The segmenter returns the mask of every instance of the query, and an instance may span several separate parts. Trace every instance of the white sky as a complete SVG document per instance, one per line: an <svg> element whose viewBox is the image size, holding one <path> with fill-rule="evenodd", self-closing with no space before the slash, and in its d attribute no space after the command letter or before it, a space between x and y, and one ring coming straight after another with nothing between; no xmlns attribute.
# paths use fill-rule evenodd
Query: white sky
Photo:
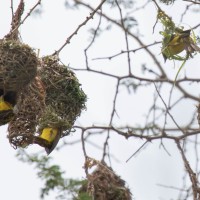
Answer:
<svg viewBox="0 0 200 200"><path fill-rule="evenodd" d="M165 145L172 155L170 158L162 148L159 149L159 141L150 143L145 150L127 163L125 162L133 152L135 152L143 142L133 138L127 141L120 136L112 136L110 143L111 152L116 156L119 162L112 162L113 168L128 184L136 200L154 200L158 199L167 200L177 195L176 191L163 188L156 185L157 183L173 186L179 186L182 180L182 173L183 165L178 152L176 146L173 142L164 141ZM61 46L65 40L85 18L88 14L88 10L84 9L78 11L72 11L64 9L64 0L43 0L43 13L41 17L30 17L20 29L23 42L39 50L41 56L51 54ZM0 127L0 154L1 162L0 179L1 191L0 198L7 200L15 199L26 200L35 200L39 199L39 189L42 185L42 182L36 178L36 171L33 166L19 162L14 156L16 152L10 145L6 137L6 126ZM108 121L111 110L113 92L116 82L109 78L94 74L87 74L80 71L77 75L85 92L88 96L88 108L77 121L77 123L85 126L95 124L103 124ZM123 109L119 109L120 118L115 121L123 124L140 123L144 117L143 115L148 103L144 100L148 98L154 88L150 88L146 93L140 90L136 96L129 96L126 91L121 91L123 95L120 96L117 103ZM83 168L84 160L81 144L71 146L67 146L59 151L55 151L50 155L54 158L54 162L60 164L66 172L67 177L72 178L82 178L85 176ZM89 22L72 40L70 44L60 54L61 58L64 63L76 68L80 68L85 66L85 61L83 50L89 42L89 35L87 31L89 27L96 24L98 19L95 17L93 21ZM89 59L102 56L108 56L117 53L125 47L122 33L117 32L119 29L113 28L110 32L106 32L97 42L89 53ZM145 14L142 12L138 12L141 33L145 33L144 40L147 44L155 41L160 41L160 36L152 33L152 27L155 22L155 6L150 4L147 8ZM9 31L11 18L10 1L6 0L2 0L0 8L0 39ZM92 60L90 63L99 69L118 74L125 74L124 67L126 58L113 60L112 64L108 61L97 62ZM167 7L167 12L179 20L178 17L182 10L177 4ZM90 145L86 145L89 156L99 159L101 158L101 152ZM136 73L139 73L137 66L145 60L137 52L134 57L133 67ZM200 72L197 68L194 63L200 61L198 57L188 63L194 66L195 70L187 71L194 76ZM73 141L81 136L78 134L74 133L65 139L67 141ZM38 146L34 145L27 149L27 152L36 152L42 149ZM36 1L26 0L26 13ZM172 63L168 70L174 78L177 71L173 67ZM196 20L186 19L187 23L192 26L197 24ZM160 58L160 61L163 62L158 45L154 50ZM105 136L97 136L100 145L103 144ZM185 108L185 113L189 112L193 103ZM176 112L177 117L184 121L182 117L182 113ZM131 44L132 48L136 48L137 44L133 41ZM47 200L53 200L55 196L51 195ZM92 2L97 5L100 1L96 0ZM19 1L15 1L16 6ZM43 150L41 154L46 154ZM150 99L149 104L151 103L152 99Z"/></svg>

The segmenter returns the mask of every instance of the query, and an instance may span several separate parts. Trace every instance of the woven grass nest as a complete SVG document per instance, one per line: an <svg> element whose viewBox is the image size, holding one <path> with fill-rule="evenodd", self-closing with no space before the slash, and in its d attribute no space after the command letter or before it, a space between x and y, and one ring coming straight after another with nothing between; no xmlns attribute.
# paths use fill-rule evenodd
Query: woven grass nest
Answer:
<svg viewBox="0 0 200 200"><path fill-rule="evenodd" d="M39 77L35 77L30 84L26 86L18 93L16 111L15 110L16 115L15 116L10 122L8 128L8 137L10 142L14 148L28 146L28 145L33 143L33 138L36 132L36 128L39 122L39 118L40 118L45 109L45 90L43 86L42 82Z"/></svg>
<svg viewBox="0 0 200 200"><path fill-rule="evenodd" d="M52 56L48 56L41 59L40 65L38 65L38 74L30 83L25 86L21 88L17 95L17 101L15 110L15 114L14 118L10 121L8 129L8 137L10 142L14 148L21 147L25 147L36 142L36 143L41 145L40 142L41 141L37 142L38 137L43 129L47 127L51 127L58 128L62 131L62 136L67 135L70 131L76 119L80 114L81 110L85 108L86 96L80 87L80 85L74 73L65 66L58 63L58 59Z"/></svg>
<svg viewBox="0 0 200 200"><path fill-rule="evenodd" d="M43 128L48 127L54 127L58 128L62 130L62 136L68 135L76 119L80 114L82 109L85 109L86 96L82 89L81 90L80 84L74 73L66 66L59 64L58 58L55 56L46 56L41 59L41 67L39 70L39 74L46 90L46 100L45 98L46 107L45 111L42 116L39 122L39 128L38 132L40 132Z"/></svg>
<svg viewBox="0 0 200 200"><path fill-rule="evenodd" d="M70 131L76 119L80 114L82 109L85 108L86 96L80 87L79 82L74 73L65 66L59 64L57 56L47 56L39 59L32 48L27 45L20 42L18 29L20 25L22 16L24 9L24 2L20 1L17 9L12 19L11 28L10 32L2 39L0 39L0 96L2 99L2 111L0 111L0 126L9 122L8 132L8 137L10 142L14 148L27 146L34 143L39 144L36 139L40 138L39 136L44 128L52 127L53 128L58 128L60 134L62 131L62 136L67 135ZM5 111L5 103L12 103L5 100L5 95L14 93L15 97L10 99L16 101Z"/></svg>
<svg viewBox="0 0 200 200"><path fill-rule="evenodd" d="M22 88L18 94L17 101L17 113L13 120L9 123L9 127L8 129L9 133L8 137L10 142L14 148L27 146L35 142L34 138L38 136L44 128L49 127L54 127L59 128L62 132L62 136L63 136L69 133L76 119L80 114L82 109L85 108L86 96L80 87L78 80L75 76L75 74L65 66L58 63L58 59L52 56L41 58L41 65L38 65L38 76L33 79L30 84Z"/></svg>
<svg viewBox="0 0 200 200"><path fill-rule="evenodd" d="M17 91L21 88L30 83L32 79L36 76L38 63L38 59L35 53L32 48L31 49L28 45L18 42L20 41L14 40L3 39L1 40L0 41L0 89L2 89L5 91Z"/></svg>
<svg viewBox="0 0 200 200"><path fill-rule="evenodd" d="M132 196L130 190L126 187L125 182L125 181L121 179L118 175L116 175L114 171L104 163L99 163L95 171L88 175L88 178L85 184L80 188L78 196L78 199L92 199L90 198L97 200L131 200Z"/></svg>

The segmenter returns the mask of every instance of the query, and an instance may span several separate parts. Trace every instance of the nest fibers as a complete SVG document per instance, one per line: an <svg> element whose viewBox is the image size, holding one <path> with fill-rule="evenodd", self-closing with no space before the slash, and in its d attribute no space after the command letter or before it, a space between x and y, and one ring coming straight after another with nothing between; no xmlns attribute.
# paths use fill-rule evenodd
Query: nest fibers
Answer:
<svg viewBox="0 0 200 200"><path fill-rule="evenodd" d="M39 132L46 127L51 127L60 128L62 131L62 136L67 135L72 127L76 118L81 114L81 110L85 108L86 96L82 89L81 90L80 84L74 73L67 67L59 64L57 57L53 56L46 56L41 59L42 63L41 68L39 71L41 78L46 90L46 97L45 101L46 105L46 109L40 120L39 125Z"/></svg>
<svg viewBox="0 0 200 200"><path fill-rule="evenodd" d="M125 181L121 179L118 175L116 175L114 171L104 163L99 163L97 166L96 170L90 174L88 176L86 183L80 188L79 192L78 197L85 196L90 196L93 198L91 199L100 200L105 200L103 199L110 200L132 200L131 196L132 196L130 191L125 185Z"/></svg>
<svg viewBox="0 0 200 200"><path fill-rule="evenodd" d="M36 55L32 48L31 48L27 45L23 44L18 41L12 40L3 39L1 40L0 41L0 89L4 90L5 91L17 91L21 88L30 83L32 79L36 76L37 70L38 60Z"/></svg>
<svg viewBox="0 0 200 200"><path fill-rule="evenodd" d="M38 124L38 121L44 111L45 107L45 90L41 81L39 77L35 77L31 83L25 87L21 89L21 90L18 94L16 107L15 110L16 115L15 115L14 119L10 121L8 129L9 134L8 135L9 140L11 144L12 144L14 148L21 147L25 147L33 143L33 139L36 132L36 128Z"/></svg>

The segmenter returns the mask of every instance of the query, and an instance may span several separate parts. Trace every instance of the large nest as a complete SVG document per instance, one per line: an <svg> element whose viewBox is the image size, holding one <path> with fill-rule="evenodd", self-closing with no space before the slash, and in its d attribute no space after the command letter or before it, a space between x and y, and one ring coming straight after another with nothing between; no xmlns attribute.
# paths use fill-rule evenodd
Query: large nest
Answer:
<svg viewBox="0 0 200 200"><path fill-rule="evenodd" d="M15 148L19 147L23 147L33 143L33 138L36 132L36 128L38 124L38 121L44 111L45 107L45 90L41 81L39 77L35 77L35 78L30 84L23 88L21 90L18 94L17 102L16 106L15 111L16 114L14 118L9 124L9 125L8 129L9 133L8 137L10 142Z"/></svg>
<svg viewBox="0 0 200 200"><path fill-rule="evenodd" d="M31 48L27 45L20 43L19 41L2 39L1 41L0 39L0 89L2 89L5 91L17 91L21 88L30 83L32 79L36 76L37 70L38 60L36 55L32 48Z"/></svg>
<svg viewBox="0 0 200 200"><path fill-rule="evenodd" d="M40 121L39 127L39 131L46 127L58 127L62 129L62 134L63 136L68 134L76 119L80 114L81 110L85 108L86 96L82 89L81 90L80 84L74 73L67 67L59 64L58 59L54 56L47 56L42 58L42 65L39 73L46 89L46 97L45 102L47 107Z"/></svg>
<svg viewBox="0 0 200 200"><path fill-rule="evenodd" d="M116 175L114 171L104 163L99 163L96 169L93 173L89 174L88 177L86 184L85 184L80 188L78 197L85 196L87 196L83 194L88 194L88 198L91 195L92 199L99 200L132 200L131 195L132 197L130 190L126 187L125 182L125 181L121 179L118 175Z"/></svg>

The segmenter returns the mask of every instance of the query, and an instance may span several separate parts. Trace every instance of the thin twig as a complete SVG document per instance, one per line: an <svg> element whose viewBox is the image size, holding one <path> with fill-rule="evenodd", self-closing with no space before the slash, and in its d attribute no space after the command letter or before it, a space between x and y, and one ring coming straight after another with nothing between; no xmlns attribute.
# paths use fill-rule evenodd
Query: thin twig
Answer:
<svg viewBox="0 0 200 200"><path fill-rule="evenodd" d="M145 147L145 145L150 141L147 141L143 143L137 150L137 151L132 154L126 161L126 163L133 157L138 153L141 152L139 151Z"/></svg>
<svg viewBox="0 0 200 200"><path fill-rule="evenodd" d="M82 148L85 159L85 163L87 163L88 157L86 152L85 143L84 134L84 130L82 130L81 137ZM88 175L88 167L85 167L85 171L87 177Z"/></svg>
<svg viewBox="0 0 200 200"><path fill-rule="evenodd" d="M115 0L115 2L119 10L120 15L120 19L121 23L122 26L125 31L124 32L126 47L127 55L128 67L128 71L130 75L131 73L131 60L129 50L129 46L128 37L127 30L126 32L127 28L125 26L123 18L122 10L120 6L119 5L117 0Z"/></svg>
<svg viewBox="0 0 200 200"><path fill-rule="evenodd" d="M30 10L24 18L24 19L15 27L16 28L11 31L13 32L19 28L31 14L37 6L41 4L41 0L38 0L38 1Z"/></svg>
<svg viewBox="0 0 200 200"><path fill-rule="evenodd" d="M88 46L84 49L85 58L86 64L86 68L89 69L88 57L87 52L92 45L95 41L95 39L96 37L101 24L102 18L101 14L99 20L96 30L95 28L95 30L93 34L93 37L91 41ZM102 9L101 7L101 11L102 13Z"/></svg>
<svg viewBox="0 0 200 200"><path fill-rule="evenodd" d="M180 188L173 186L169 186L161 184L155 184L157 185L161 187L162 187L166 188L180 191L187 192L187 190L185 189Z"/></svg>
<svg viewBox="0 0 200 200"><path fill-rule="evenodd" d="M167 154L168 156L172 156L171 155L163 143L163 140L161 138L161 142L160 147L164 147L163 148Z"/></svg>
<svg viewBox="0 0 200 200"><path fill-rule="evenodd" d="M93 58L93 60L110 59L108 60L110 60L116 57L125 53L135 53L137 51L148 48L148 47L153 46L157 44L159 44L162 42L154 42L148 45L143 46L132 50L127 50L129 51L125 50L120 50L122 51L111 56L103 57Z"/></svg>
<svg viewBox="0 0 200 200"><path fill-rule="evenodd" d="M86 25L89 20L93 19L93 18L95 14L102 6L105 2L107 0L102 0L101 2L92 13L89 13L91 14L87 17L86 18L76 29L66 40L64 44L56 51L52 54L55 55L57 54L58 55L66 45L70 43L70 42L73 37L73 36L77 35L79 30L82 26Z"/></svg>
<svg viewBox="0 0 200 200"><path fill-rule="evenodd" d="M165 102L157 88L156 84L154 83L155 88L158 94L166 109L166 111L174 123L180 131L184 134L185 134L184 130L181 128L175 120L174 118L169 111L169 110L166 103Z"/></svg>
<svg viewBox="0 0 200 200"><path fill-rule="evenodd" d="M184 164L190 178L191 184L192 182L193 196L193 200L199 200L200 196L200 188L198 186L198 181L196 175L193 171L192 168L191 168L189 163L181 146L179 141L177 140L176 139L176 143L179 150L181 154Z"/></svg>
<svg viewBox="0 0 200 200"><path fill-rule="evenodd" d="M111 126L114 116L114 115L116 111L116 103L117 97L119 90L119 83L120 83L118 80L116 87L116 89L113 101L113 106L111 115L110 119L109 126ZM107 155L106 152L106 150L108 146L108 141L110 137L110 130L108 130L106 139L104 143L103 153L102 160L104 160L106 155Z"/></svg>
<svg viewBox="0 0 200 200"><path fill-rule="evenodd" d="M124 30L124 29L121 24L117 20L113 19L112 18L108 16L103 13L101 13L97 11L97 14L101 14L104 18L112 23L123 30L124 31L127 31L127 34L131 37L135 39L140 46L144 47L146 46L138 36L134 34L130 31L128 29ZM167 76L163 68L158 60L153 53L154 52L151 52L148 48L144 48L145 50L150 56L153 60L157 66L161 73L160 77L167 77ZM74 0L76 4L79 4L84 6L89 9L93 11L94 9L94 8L87 4L82 1L78 0Z"/></svg>
<svg viewBox="0 0 200 200"><path fill-rule="evenodd" d="M191 0L184 0L182 1L190 2L194 4L200 4L200 2L198 2Z"/></svg>
<svg viewBox="0 0 200 200"><path fill-rule="evenodd" d="M42 0L38 0L38 1L30 10L21 22L19 26L24 23L27 18L28 18L38 5L40 5Z"/></svg>
<svg viewBox="0 0 200 200"><path fill-rule="evenodd" d="M11 0L11 10L12 16L12 20L13 22L14 14L13 1L14 0Z"/></svg>

